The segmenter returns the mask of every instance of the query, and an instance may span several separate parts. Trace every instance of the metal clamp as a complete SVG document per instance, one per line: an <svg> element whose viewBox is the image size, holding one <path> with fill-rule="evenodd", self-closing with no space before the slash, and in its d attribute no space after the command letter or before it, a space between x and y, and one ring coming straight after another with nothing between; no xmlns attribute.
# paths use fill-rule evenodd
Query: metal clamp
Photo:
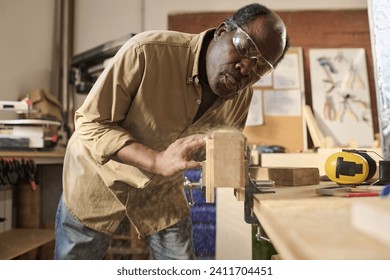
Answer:
<svg viewBox="0 0 390 280"><path fill-rule="evenodd" d="M272 243L270 239L267 235L260 223L258 224L257 225L257 232L255 236L256 236L256 240L259 241L263 240L264 241L268 241L266 242Z"/></svg>
<svg viewBox="0 0 390 280"><path fill-rule="evenodd" d="M200 178L199 182L194 182L190 181L187 177L184 177L184 188L188 190L189 192L189 200L188 204L191 206L194 206L195 204L193 193L193 190L196 189L202 189L202 181Z"/></svg>
<svg viewBox="0 0 390 280"><path fill-rule="evenodd" d="M245 187L244 215L244 219L246 223L251 224L257 227L257 231L256 238L258 241L263 240L267 241L271 243L271 241L266 234L259 221L253 211L253 195L261 193L275 193L275 191L268 188L275 185L274 181L270 180L258 181L254 181L250 176L248 179L248 183Z"/></svg>

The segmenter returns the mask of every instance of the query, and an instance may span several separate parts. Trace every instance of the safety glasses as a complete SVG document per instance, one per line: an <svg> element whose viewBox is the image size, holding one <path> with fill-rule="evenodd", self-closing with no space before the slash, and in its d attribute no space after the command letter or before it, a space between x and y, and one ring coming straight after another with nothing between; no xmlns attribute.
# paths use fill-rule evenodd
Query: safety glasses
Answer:
<svg viewBox="0 0 390 280"><path fill-rule="evenodd" d="M260 77L265 75L273 71L274 69L273 65L261 54L256 45L248 34L243 30L235 23L236 31L232 40L235 47L237 51L240 55L249 59L256 59L256 63L253 69L256 75L260 76Z"/></svg>

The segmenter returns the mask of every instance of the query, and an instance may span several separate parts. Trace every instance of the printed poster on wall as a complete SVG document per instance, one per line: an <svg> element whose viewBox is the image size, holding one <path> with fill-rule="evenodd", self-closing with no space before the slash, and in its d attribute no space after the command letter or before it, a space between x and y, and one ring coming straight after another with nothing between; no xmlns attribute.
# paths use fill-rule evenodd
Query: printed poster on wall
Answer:
<svg viewBox="0 0 390 280"><path fill-rule="evenodd" d="M303 99L300 73L300 50L297 49L293 52L286 53L284 58L273 72L263 77L253 85L254 91L250 106L246 123L246 126L256 126L265 124L263 115L276 116L300 116L302 113L302 109L301 104Z"/></svg>
<svg viewBox="0 0 390 280"><path fill-rule="evenodd" d="M246 126L255 126L264 124L263 115L262 93L260 89L255 89L253 92L251 103L249 108L248 115L246 122Z"/></svg>
<svg viewBox="0 0 390 280"><path fill-rule="evenodd" d="M356 144L360 147L372 147L374 138L367 70L365 52L364 48L336 48L332 49L309 49L313 110L319 126L324 136L331 136L336 146L348 146L352 143Z"/></svg>

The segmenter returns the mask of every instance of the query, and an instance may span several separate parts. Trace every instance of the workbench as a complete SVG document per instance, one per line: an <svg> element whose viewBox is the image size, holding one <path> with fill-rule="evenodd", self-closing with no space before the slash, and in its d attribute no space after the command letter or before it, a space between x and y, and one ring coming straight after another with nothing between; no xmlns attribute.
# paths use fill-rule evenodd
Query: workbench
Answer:
<svg viewBox="0 0 390 280"><path fill-rule="evenodd" d="M54 231L50 229L21 229L12 229L6 232L0 233L0 260L7 260L14 259L39 247L54 241Z"/></svg>
<svg viewBox="0 0 390 280"><path fill-rule="evenodd" d="M331 260L383 259L390 260L390 247L354 229L351 224L350 215L350 207L353 202L359 200L368 200L375 201L383 198L377 197L368 197L352 198L329 196L320 196L315 193L317 188L335 184L331 182L322 182L318 185L275 187L275 193L265 194L255 194L254 199L254 211L260 223L276 249L281 259L316 260Z"/></svg>

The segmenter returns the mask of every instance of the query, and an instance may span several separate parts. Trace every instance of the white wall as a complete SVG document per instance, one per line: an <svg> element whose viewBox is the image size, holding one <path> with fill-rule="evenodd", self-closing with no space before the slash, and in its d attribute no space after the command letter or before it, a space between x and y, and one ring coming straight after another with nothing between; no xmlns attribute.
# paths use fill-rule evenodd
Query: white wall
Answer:
<svg viewBox="0 0 390 280"><path fill-rule="evenodd" d="M142 31L142 13L142 0L75 0L75 17L74 46L74 55L102 44L108 41L117 39L131 33L137 33Z"/></svg>
<svg viewBox="0 0 390 280"><path fill-rule="evenodd" d="M52 66L52 60L54 40L54 23L55 1L51 0L40 0L36 1L22 0L0 0L0 87L0 99L6 101L13 101L24 96L33 90L43 88L46 90L50 90Z"/></svg>

